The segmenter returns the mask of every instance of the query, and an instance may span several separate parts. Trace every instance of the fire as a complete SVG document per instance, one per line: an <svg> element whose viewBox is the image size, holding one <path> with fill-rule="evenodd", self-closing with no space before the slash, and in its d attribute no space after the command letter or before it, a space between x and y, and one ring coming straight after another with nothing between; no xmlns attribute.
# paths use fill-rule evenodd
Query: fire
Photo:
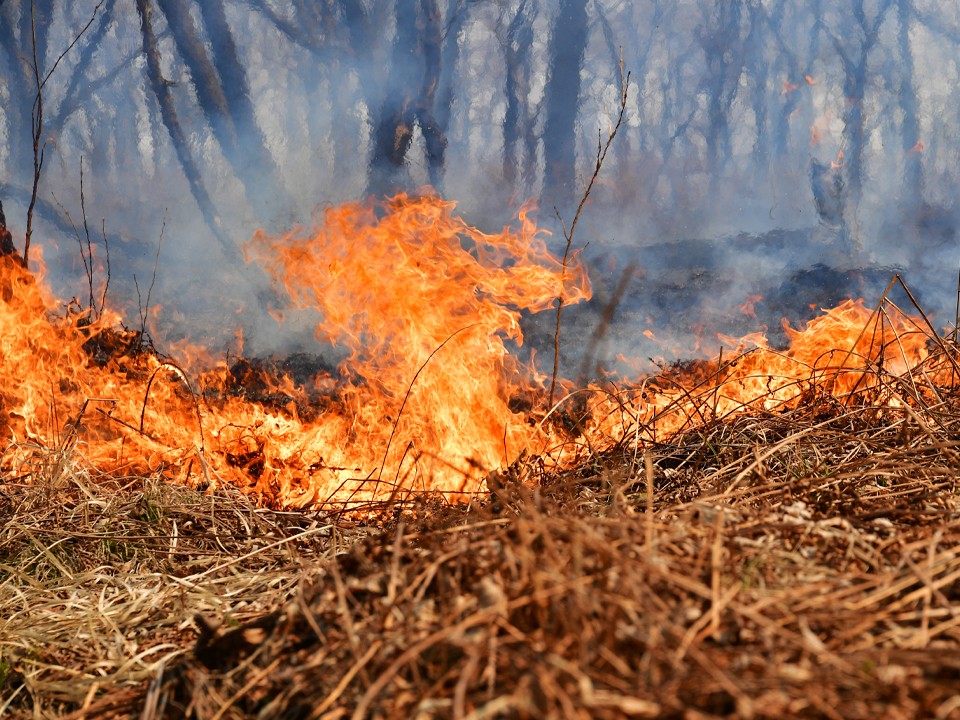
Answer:
<svg viewBox="0 0 960 720"><path fill-rule="evenodd" d="M746 299L738 308L741 313L746 316L752 318L757 318L755 306L758 302L762 302L764 300L763 296L755 294L749 294Z"/></svg>
<svg viewBox="0 0 960 720"><path fill-rule="evenodd" d="M922 332L914 319L897 312L879 312L868 309L862 300L848 300L811 321L804 330L796 330L784 323L790 346L785 352L770 348L763 333L752 333L739 341L720 337L738 350L675 376L658 378L615 395L599 393L591 410L591 432L618 441L631 437L638 441L662 441L672 434L696 424L754 408L771 411L805 401L828 397L845 403L855 393L862 393L878 406L903 404L898 387L889 378L902 378L928 358L928 333ZM625 413L630 422L622 422Z"/></svg>
<svg viewBox="0 0 960 720"><path fill-rule="evenodd" d="M350 354L339 370L347 383L338 391L343 408L337 418L304 428L296 455L313 463L356 464L366 469L367 485L475 491L479 477L509 463L537 434L524 415L511 410L510 399L533 389L537 382L506 352L505 338L521 344L520 310L541 311L551 306L562 292L567 304L590 297L584 266L577 262L566 269L548 252L545 242L525 209L519 214L520 228L486 235L452 214L455 204L429 195L417 198L400 195L382 205L350 204L325 212L320 228L272 238L258 232L247 248L250 257L261 262L300 308L316 308L323 318L316 328L317 338L346 348Z"/></svg>
<svg viewBox="0 0 960 720"><path fill-rule="evenodd" d="M246 248L249 258L263 264L297 307L318 310L317 337L349 351L336 376L318 376L311 387L295 387L289 378L275 379L271 392L295 399L280 409L229 392L237 380L224 362L192 383L181 367L150 355L112 358L100 368L85 349L109 335L107 324L50 320L34 280L9 257L3 266L2 376L11 379L0 395L5 435L21 443L56 445L69 417L70 441L82 445L83 457L110 472L158 469L179 482L233 482L284 505L385 499L408 490L432 490L454 494L478 490L484 475L505 465L545 433L511 405L540 389L542 379L507 353L506 340L521 344L520 312L549 309L561 294L567 304L590 297L586 270L576 258L565 267L548 251L544 237L523 209L516 228L489 235L474 229L454 214L454 204L430 195L415 197L400 195L383 203L351 204L325 212L317 227L272 238L259 231Z"/></svg>
<svg viewBox="0 0 960 720"><path fill-rule="evenodd" d="M246 247L248 259L263 266L297 309L317 312L316 338L344 349L346 356L335 373L318 373L306 384L268 372L249 361L208 363L206 371L194 375L185 349L181 365L138 350L138 334L120 329L116 317L92 318L82 312L53 313L41 281L9 256L0 259L0 431L8 442L0 461L0 474L26 478L56 450L109 474L159 472L170 481L193 484L232 483L278 506L380 501L425 489L457 498L482 489L485 476L528 451L556 464L574 460L575 446L546 420L535 422L532 413L545 411L544 377L508 353L508 343L521 344L520 312L536 312L590 297L585 267L576 258L566 266L549 252L545 238L524 208L516 226L491 235L478 231L455 214L455 204L426 193L328 209L311 229L302 228L274 238L258 231ZM663 440L690 425L752 408L772 410L818 397L846 398L869 389L875 403L897 405L897 389L883 378L900 377L928 357L927 336L906 315L872 312L862 302L847 301L798 330L785 326L791 345L785 352L771 348L761 333L723 342L740 350L669 375L646 378L616 390L594 387L580 431L590 449L626 440L642 445Z"/></svg>

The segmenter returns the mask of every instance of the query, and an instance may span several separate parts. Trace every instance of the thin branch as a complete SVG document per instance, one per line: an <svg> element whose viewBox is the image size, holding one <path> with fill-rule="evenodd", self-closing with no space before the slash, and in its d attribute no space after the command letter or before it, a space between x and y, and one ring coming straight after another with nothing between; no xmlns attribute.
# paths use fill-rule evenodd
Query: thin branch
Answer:
<svg viewBox="0 0 960 720"><path fill-rule="evenodd" d="M105 265L105 278L100 300L100 315L102 316L104 310L107 295L111 278L111 270L109 249L109 245L107 235L105 231L105 219L102 219L101 235L104 243Z"/></svg>
<svg viewBox="0 0 960 720"><path fill-rule="evenodd" d="M25 236L24 249L22 260L24 268L28 267L29 253L32 236L33 214L36 203L44 157L45 143L41 147L40 142L43 124L43 86L45 81L41 81L37 48L35 16L35 1L31 0L30 9L31 30L33 54L33 72L36 90L36 94L31 112L33 159L33 178L31 199L28 207Z"/></svg>
<svg viewBox="0 0 960 720"><path fill-rule="evenodd" d="M624 73L622 51L618 66L621 90L619 111L615 125L610 131L605 143L601 143L598 130L598 141L595 168L580 200L569 231L564 227L563 233L566 240L566 245L562 262L561 289L558 299L555 328L553 368L548 403L548 407L553 406L560 359L560 332L562 311L565 303L565 285L575 232L582 213L601 170L609 149L621 126L625 117L628 99L630 72Z"/></svg>
<svg viewBox="0 0 960 720"><path fill-rule="evenodd" d="M72 41L57 58L50 70L41 77L37 43L35 1L30 1L30 18L33 59L33 76L36 92L31 112L33 157L33 180L31 198L28 208L24 246L22 261L24 268L28 266L30 247L33 229L33 218L44 161L46 142L40 143L43 132L43 92L46 84L61 62L91 27L105 0L100 0L95 7L89 21L75 36Z"/></svg>
<svg viewBox="0 0 960 720"><path fill-rule="evenodd" d="M168 209L165 210L160 231L151 281L148 287L145 302L140 304L141 297L138 284L134 275L134 282L138 295L138 301L141 324L138 342L142 347L143 338L147 335L147 321L152 293L155 285L160 254L165 228Z"/></svg>

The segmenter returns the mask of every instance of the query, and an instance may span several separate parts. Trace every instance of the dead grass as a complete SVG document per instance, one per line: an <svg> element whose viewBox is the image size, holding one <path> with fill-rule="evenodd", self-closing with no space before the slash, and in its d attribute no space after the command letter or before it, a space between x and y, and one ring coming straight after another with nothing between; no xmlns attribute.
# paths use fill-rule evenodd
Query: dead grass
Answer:
<svg viewBox="0 0 960 720"><path fill-rule="evenodd" d="M97 478L72 448L8 447L3 466L18 468L0 487L0 715L17 718L177 718L552 717L565 718L687 717L960 718L960 386L941 370L955 358L955 347L941 340L929 362L905 378L877 372L875 382L842 401L810 396L776 412L751 409L720 419L698 409L699 420L668 442L594 450L574 469L547 473L534 457L489 480L491 491L468 506L450 506L430 498L406 501L363 521L327 512L282 512L256 507L242 494L225 489L204 493L164 483L160 478Z"/></svg>
<svg viewBox="0 0 960 720"><path fill-rule="evenodd" d="M96 478L72 453L20 447L7 449L33 470L25 480L0 484L0 717L55 717L87 707L106 691L123 693L138 688L188 651L208 625L238 626L278 606L300 582L319 571L319 562L329 557L342 533L320 518L255 508L240 492L221 491L212 495L165 483L158 478Z"/></svg>

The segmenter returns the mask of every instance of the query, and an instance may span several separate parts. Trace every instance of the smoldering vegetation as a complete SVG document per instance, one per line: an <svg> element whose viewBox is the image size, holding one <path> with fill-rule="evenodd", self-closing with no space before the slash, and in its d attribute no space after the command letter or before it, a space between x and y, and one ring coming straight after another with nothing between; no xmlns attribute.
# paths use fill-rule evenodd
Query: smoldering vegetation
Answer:
<svg viewBox="0 0 960 720"><path fill-rule="evenodd" d="M851 394L835 398L812 385L805 401L772 411L756 405L724 417L710 415L713 393L702 393L684 431L640 449L626 443L587 455L571 470L546 472L537 457L524 457L487 480L488 488L461 506L413 491L385 505L286 512L264 508L230 487L197 491L155 477L100 477L71 446L43 448L24 443L6 449L25 474L0 486L0 564L7 575L0 586L0 709L6 717L119 718L370 717L653 717L695 715L754 717L952 717L958 706L960 486L957 457L956 343L942 338L928 362L901 376L877 366Z"/></svg>
<svg viewBox="0 0 960 720"><path fill-rule="evenodd" d="M430 183L455 200L475 225L498 228L530 197L559 240L582 182L617 103L620 53L634 83L627 121L580 228L597 292L591 305L564 313L565 375L602 378L620 354L664 369L632 393L675 391L683 425L667 438L641 422L602 448L583 441L570 468L547 470L541 458L523 455L460 506L432 493L405 491L377 505L283 510L230 486L174 485L164 468L131 477L92 468L73 432L47 444L23 437L3 446L0 508L0 715L18 718L465 717L952 717L958 710L960 487L957 452L958 356L956 332L938 333L953 317L956 221L958 12L950 2L710 2L343 0L325 3L3 0L0 17L0 194L19 249L31 190L35 58L44 77L88 19L93 22L44 85L46 164L39 183L36 238L61 296L87 297L83 253L97 283L111 275L110 299L161 345L187 337L228 348L237 318L253 355L309 349L309 320L277 327L268 312L284 309L258 269L242 263L242 246L255 230L308 222L314 207ZM744 356L727 351L717 362L669 363L728 342L716 337L767 327L775 343L781 315L794 321L849 294L880 295L898 270L923 300L925 361L905 371L865 357L854 391L833 395L817 362L790 403L762 397L719 415L716 399ZM621 390L607 383L595 391L628 418ZM85 200L77 193L81 157L87 170ZM92 219L91 246L81 228L84 212ZM257 374L269 365L231 366Z"/></svg>

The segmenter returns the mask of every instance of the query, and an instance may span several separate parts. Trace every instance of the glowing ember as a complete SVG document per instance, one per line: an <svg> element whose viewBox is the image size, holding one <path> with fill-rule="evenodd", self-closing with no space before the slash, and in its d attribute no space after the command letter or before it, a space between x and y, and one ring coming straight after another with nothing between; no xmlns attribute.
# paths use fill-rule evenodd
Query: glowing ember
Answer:
<svg viewBox="0 0 960 720"><path fill-rule="evenodd" d="M549 423L535 423L519 406L536 407L544 402L543 377L508 355L505 340L521 343L520 312L547 310L561 293L568 304L590 296L583 265L574 261L566 268L549 253L542 234L523 211L516 228L485 235L454 215L454 204L432 196L398 196L383 203L351 204L325 212L315 228L273 237L258 232L246 248L249 259L263 265L296 306L318 311L317 338L346 349L347 357L335 375L319 375L306 387L244 361L229 368L223 363L193 379L174 364L137 351L137 334L118 330L116 317L91 321L80 312L52 318L39 281L10 256L0 260L0 431L10 442L0 462L3 475L26 477L55 450L66 449L106 473L162 472L170 480L197 485L227 482L261 494L265 502L287 505L384 500L424 489L454 497L482 489L484 476L511 463L523 450L538 454L560 447L545 462L572 462L578 442L550 437ZM860 302L846 301L798 331L785 327L791 346L785 351L770 350L761 334L723 341L726 347L754 348L622 389L595 388L582 429L584 445L596 450L606 442L663 440L686 427L749 408L772 409L818 397L843 398L870 389L873 403L898 405L897 379L928 357L927 338L907 316L874 314ZM285 402L256 402L253 384ZM740 309L749 312L756 297Z"/></svg>

